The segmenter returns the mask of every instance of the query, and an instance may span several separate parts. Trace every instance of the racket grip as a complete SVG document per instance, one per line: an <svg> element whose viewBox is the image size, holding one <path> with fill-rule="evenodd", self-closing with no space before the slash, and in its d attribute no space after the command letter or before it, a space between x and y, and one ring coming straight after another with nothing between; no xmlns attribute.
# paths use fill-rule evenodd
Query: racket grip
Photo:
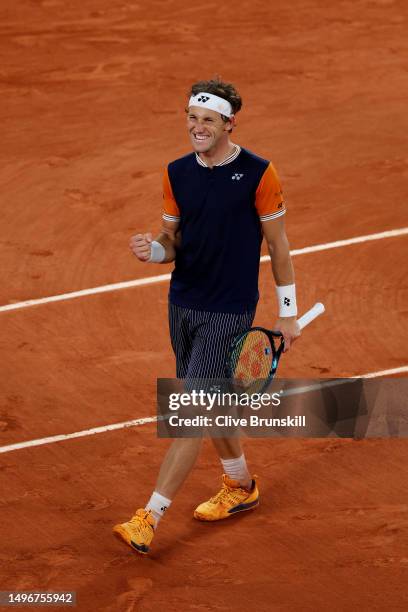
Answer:
<svg viewBox="0 0 408 612"><path fill-rule="evenodd" d="M324 313L325 309L324 305L321 303L316 303L313 307L300 317L297 321L299 325L301 330L310 323L316 318L320 315Z"/></svg>

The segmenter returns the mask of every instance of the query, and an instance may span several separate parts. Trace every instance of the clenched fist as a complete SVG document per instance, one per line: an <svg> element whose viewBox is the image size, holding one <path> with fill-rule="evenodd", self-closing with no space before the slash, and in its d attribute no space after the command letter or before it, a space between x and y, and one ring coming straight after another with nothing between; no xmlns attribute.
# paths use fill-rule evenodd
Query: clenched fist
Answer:
<svg viewBox="0 0 408 612"><path fill-rule="evenodd" d="M130 248L134 254L139 260L144 262L149 261L151 254L152 233L147 233L145 234L138 234L132 237L131 238L129 244Z"/></svg>

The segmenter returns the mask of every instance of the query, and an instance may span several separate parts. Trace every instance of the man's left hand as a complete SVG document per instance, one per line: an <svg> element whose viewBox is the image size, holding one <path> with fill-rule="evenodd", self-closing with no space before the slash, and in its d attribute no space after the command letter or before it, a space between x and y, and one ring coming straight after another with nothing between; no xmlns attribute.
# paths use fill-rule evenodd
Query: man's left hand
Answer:
<svg viewBox="0 0 408 612"><path fill-rule="evenodd" d="M284 339L285 345L284 352L288 351L292 343L299 337L301 333L299 325L295 317L281 317L277 319L277 320L273 328L274 331L278 331L282 333Z"/></svg>

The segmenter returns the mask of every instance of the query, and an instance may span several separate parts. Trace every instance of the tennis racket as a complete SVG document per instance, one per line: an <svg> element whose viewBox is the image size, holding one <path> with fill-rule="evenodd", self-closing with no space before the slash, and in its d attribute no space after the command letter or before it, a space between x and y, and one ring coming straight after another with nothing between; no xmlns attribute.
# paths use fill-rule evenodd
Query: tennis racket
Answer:
<svg viewBox="0 0 408 612"><path fill-rule="evenodd" d="M234 384L248 393L260 393L267 387L275 375L284 346L284 341L282 333L260 327L253 327L235 338L231 346L226 366L226 375L228 379L233 379ZM297 320L301 330L326 310L321 302L316 304Z"/></svg>

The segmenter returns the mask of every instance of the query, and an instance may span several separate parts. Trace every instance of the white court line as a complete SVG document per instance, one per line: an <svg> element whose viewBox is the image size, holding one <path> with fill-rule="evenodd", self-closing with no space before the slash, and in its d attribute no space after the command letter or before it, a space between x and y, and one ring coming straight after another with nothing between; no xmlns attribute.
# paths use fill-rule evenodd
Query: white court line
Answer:
<svg viewBox="0 0 408 612"><path fill-rule="evenodd" d="M142 426L148 423L153 423L157 421L157 416L151 417L141 418L93 428L69 434L62 434L39 439L35 439L0 447L0 453L6 453L22 449L50 444L77 438L84 437L116 430L132 427ZM405 373L408 372L408 365L400 367L359 375L352 378L373 378Z"/></svg>
<svg viewBox="0 0 408 612"><path fill-rule="evenodd" d="M36 439L0 447L0 453L5 453L20 449L50 444L71 439L78 438L130 427L134 427L157 421L157 417L148 417L97 427L68 434L62 434L39 439Z"/></svg>
<svg viewBox="0 0 408 612"><path fill-rule="evenodd" d="M24 301L0 306L0 312L10 311L43 304L67 300L102 293L110 292L135 287L149 285L159 283L170 280L171 275L168 273L160 275L122 282L72 292L58 295ZM408 234L408 227L407 227L358 237L310 246L299 249L295 249L291 251L291 256L307 254L371 241L403 236ZM270 257L266 255L260 258L261 263L270 261Z"/></svg>
<svg viewBox="0 0 408 612"><path fill-rule="evenodd" d="M408 372L408 366L400 366L402 367L398 367L394 368L366 374L358 376L355 377L358 378L373 378L385 376L390 376L396 374L401 374L407 372Z"/></svg>

